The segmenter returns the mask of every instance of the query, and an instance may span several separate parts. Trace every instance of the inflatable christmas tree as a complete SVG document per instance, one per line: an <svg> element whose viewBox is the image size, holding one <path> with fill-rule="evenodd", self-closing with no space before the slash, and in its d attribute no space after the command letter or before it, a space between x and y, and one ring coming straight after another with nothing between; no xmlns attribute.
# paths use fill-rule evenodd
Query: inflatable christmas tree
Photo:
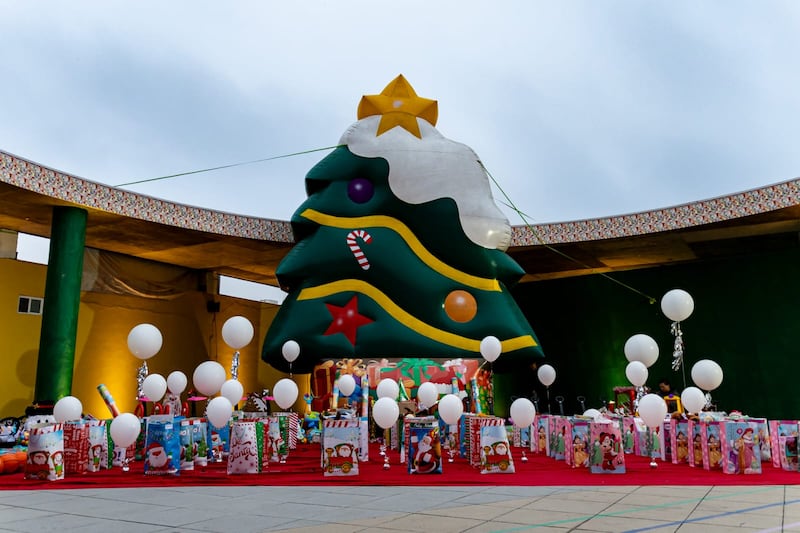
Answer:
<svg viewBox="0 0 800 533"><path fill-rule="evenodd" d="M276 269L279 285L289 293L266 335L262 359L279 370L290 370L282 350L286 341L295 341L301 351L291 370L309 373L320 360L335 358L481 358L480 345L483 338L496 337L503 348L497 364L529 364L543 355L535 335L508 290L525 273L505 252L512 234L507 220L494 203L485 171L476 154L465 145L446 139L435 128L438 102L418 96L402 75L397 77L379 95L363 96L358 108L358 121L343 134L338 148L310 170L305 179L308 198L296 211L291 221L296 244Z"/></svg>

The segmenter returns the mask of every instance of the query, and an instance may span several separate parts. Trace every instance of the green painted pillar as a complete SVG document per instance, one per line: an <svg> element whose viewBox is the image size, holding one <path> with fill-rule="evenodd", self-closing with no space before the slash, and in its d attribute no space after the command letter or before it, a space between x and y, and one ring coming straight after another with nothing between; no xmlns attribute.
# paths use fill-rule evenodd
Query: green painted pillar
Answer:
<svg viewBox="0 0 800 533"><path fill-rule="evenodd" d="M71 394L83 264L87 211L73 207L54 207L48 262L34 397L34 404L43 404Z"/></svg>

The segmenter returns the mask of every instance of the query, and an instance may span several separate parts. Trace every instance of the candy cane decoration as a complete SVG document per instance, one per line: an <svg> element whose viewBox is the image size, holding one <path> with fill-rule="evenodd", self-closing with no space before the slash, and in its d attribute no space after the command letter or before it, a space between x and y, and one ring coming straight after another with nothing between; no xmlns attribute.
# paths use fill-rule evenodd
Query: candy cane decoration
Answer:
<svg viewBox="0 0 800 533"><path fill-rule="evenodd" d="M363 270L367 270L370 268L370 264L366 256L356 241L357 238L361 238L365 244L369 244L371 241L371 236L367 231L359 229L361 230L355 230L347 234L346 242L357 261Z"/></svg>

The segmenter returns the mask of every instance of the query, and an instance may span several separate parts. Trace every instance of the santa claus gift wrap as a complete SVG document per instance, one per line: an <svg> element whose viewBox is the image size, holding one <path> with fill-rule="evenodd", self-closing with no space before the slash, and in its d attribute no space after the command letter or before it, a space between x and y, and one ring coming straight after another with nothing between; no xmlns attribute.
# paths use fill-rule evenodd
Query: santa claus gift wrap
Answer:
<svg viewBox="0 0 800 533"><path fill-rule="evenodd" d="M432 417L407 417L404 421L405 446L408 451L408 472L414 474L429 474L442 473L442 464L441 441L438 421Z"/></svg>
<svg viewBox="0 0 800 533"><path fill-rule="evenodd" d="M360 434L359 419L324 419L322 423L321 452L321 463L324 476L351 476L359 473L357 452Z"/></svg>
<svg viewBox="0 0 800 533"><path fill-rule="evenodd" d="M482 474L487 473L514 473L515 471L506 430L502 419L489 419L481 425L479 433L480 451L480 471ZM495 420L499 420L500 424L495 423Z"/></svg>
<svg viewBox="0 0 800 533"><path fill-rule="evenodd" d="M59 423L30 428L25 475L25 479L50 480L64 479L64 454L63 425Z"/></svg>
<svg viewBox="0 0 800 533"><path fill-rule="evenodd" d="M178 475L180 471L180 426L173 420L152 420L156 417L150 417L147 424L145 447L144 474L149 475Z"/></svg>

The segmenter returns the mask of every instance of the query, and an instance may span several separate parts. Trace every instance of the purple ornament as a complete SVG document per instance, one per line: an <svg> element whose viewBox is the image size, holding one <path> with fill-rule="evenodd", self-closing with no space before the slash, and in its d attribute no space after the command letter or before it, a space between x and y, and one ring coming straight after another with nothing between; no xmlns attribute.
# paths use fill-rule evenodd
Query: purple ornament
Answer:
<svg viewBox="0 0 800 533"><path fill-rule="evenodd" d="M353 202L361 204L367 202L373 197L374 191L374 186L367 178L353 178L348 184L347 192L349 197Z"/></svg>

